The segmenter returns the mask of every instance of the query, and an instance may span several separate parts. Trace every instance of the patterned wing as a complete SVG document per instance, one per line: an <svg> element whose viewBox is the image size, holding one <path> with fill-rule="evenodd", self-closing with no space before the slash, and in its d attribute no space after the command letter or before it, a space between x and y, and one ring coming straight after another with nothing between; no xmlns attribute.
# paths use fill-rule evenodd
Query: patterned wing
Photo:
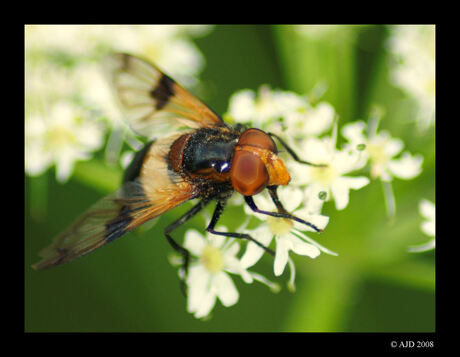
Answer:
<svg viewBox="0 0 460 357"><path fill-rule="evenodd" d="M107 57L104 64L104 68L120 105L124 112L128 123L135 132L148 137L157 137L176 130L182 126L193 128L208 126L225 126L224 121L202 102L178 84L154 65L138 57L123 53L117 53Z"/></svg>

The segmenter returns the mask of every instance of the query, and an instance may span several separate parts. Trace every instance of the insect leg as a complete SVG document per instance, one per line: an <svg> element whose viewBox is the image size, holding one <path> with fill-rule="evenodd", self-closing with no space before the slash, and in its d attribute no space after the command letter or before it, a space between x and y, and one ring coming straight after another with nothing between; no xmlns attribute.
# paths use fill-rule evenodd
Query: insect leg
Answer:
<svg viewBox="0 0 460 357"><path fill-rule="evenodd" d="M277 196L276 191L272 191L270 194L272 195L272 198L280 211L280 208L285 211L279 212L272 212L261 210L257 207L252 197L253 196L244 196L245 200L248 205L254 212L271 216L281 218L291 219L306 225L312 228L317 232L321 232L321 229L310 223L287 212L281 204Z"/></svg>
<svg viewBox="0 0 460 357"><path fill-rule="evenodd" d="M170 233L174 230L197 214L200 211L210 202L206 200L202 200L194 206L181 217L177 220L165 228L164 233L169 243L173 248L175 250L183 256L184 262L183 260L181 279L180 285L182 293L186 296L186 285L185 281L188 273L189 260L190 254L188 250L179 244L171 237Z"/></svg>
<svg viewBox="0 0 460 357"><path fill-rule="evenodd" d="M282 145L286 150L292 157L294 160L300 163L305 164L316 167L327 167L327 165L323 164L314 164L300 159L294 151L287 145L285 141L281 139L278 135L272 133L268 133L268 135L269 135L276 138Z"/></svg>
<svg viewBox="0 0 460 357"><path fill-rule="evenodd" d="M273 256L275 255L274 251L260 243L249 235L244 233L227 232L223 232L215 231L215 227L225 207L226 200L218 200L217 204L215 209L211 220L206 230L210 233L223 236L241 239L246 239L254 243L260 247Z"/></svg>
<svg viewBox="0 0 460 357"><path fill-rule="evenodd" d="M278 212L283 213L288 213L288 212L284 207L279 199L276 191L278 186L269 186L267 188L272 199L278 210Z"/></svg>

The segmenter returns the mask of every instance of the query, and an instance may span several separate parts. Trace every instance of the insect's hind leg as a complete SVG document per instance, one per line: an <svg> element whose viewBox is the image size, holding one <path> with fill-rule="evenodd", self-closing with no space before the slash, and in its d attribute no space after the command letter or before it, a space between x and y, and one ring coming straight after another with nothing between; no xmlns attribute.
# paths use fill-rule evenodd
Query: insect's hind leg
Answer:
<svg viewBox="0 0 460 357"><path fill-rule="evenodd" d="M246 239L254 243L260 247L273 256L275 255L275 252L261 243L256 240L248 234L243 233L229 232L221 232L214 229L225 207L226 200L219 200L214 211L211 221L206 229L209 233L223 236L242 239Z"/></svg>
<svg viewBox="0 0 460 357"><path fill-rule="evenodd" d="M181 217L177 220L165 228L164 233L169 243L178 253L182 255L183 261L181 275L180 288L185 297L187 295L186 288L186 280L188 272L190 254L188 250L179 244L171 237L170 233L184 223L193 217L205 207L209 202L209 201L202 200L194 206Z"/></svg>

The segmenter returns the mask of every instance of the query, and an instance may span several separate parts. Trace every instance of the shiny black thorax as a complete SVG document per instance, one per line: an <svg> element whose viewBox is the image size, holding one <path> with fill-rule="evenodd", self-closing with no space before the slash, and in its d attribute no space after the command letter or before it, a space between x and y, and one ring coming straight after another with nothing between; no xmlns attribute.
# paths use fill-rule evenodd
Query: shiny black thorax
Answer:
<svg viewBox="0 0 460 357"><path fill-rule="evenodd" d="M192 174L207 171L206 169L212 169L219 173L224 173L229 172L234 149L240 135L238 132L224 129L202 128L194 132L188 140L183 152L182 167L185 172Z"/></svg>

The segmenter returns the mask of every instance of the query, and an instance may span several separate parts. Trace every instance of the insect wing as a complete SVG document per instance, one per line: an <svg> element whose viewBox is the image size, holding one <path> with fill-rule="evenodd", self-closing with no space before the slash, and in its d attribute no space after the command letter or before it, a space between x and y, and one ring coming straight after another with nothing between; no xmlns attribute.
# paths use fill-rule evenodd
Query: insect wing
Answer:
<svg viewBox="0 0 460 357"><path fill-rule="evenodd" d="M141 183L137 181L125 183L120 190L102 199L85 212L69 227L62 233L55 238L54 243L40 252L42 260L32 266L36 269L46 268L66 263L91 252L118 238L142 224L156 217L173 208L188 199L190 195L177 193L167 199L154 203L144 194Z"/></svg>
<svg viewBox="0 0 460 357"><path fill-rule="evenodd" d="M108 55L104 64L104 68L120 105L125 114L128 123L134 131L147 137L157 137L176 130L182 126L193 128L208 126L225 126L224 122L210 109L202 102L152 64L138 57L123 53Z"/></svg>

